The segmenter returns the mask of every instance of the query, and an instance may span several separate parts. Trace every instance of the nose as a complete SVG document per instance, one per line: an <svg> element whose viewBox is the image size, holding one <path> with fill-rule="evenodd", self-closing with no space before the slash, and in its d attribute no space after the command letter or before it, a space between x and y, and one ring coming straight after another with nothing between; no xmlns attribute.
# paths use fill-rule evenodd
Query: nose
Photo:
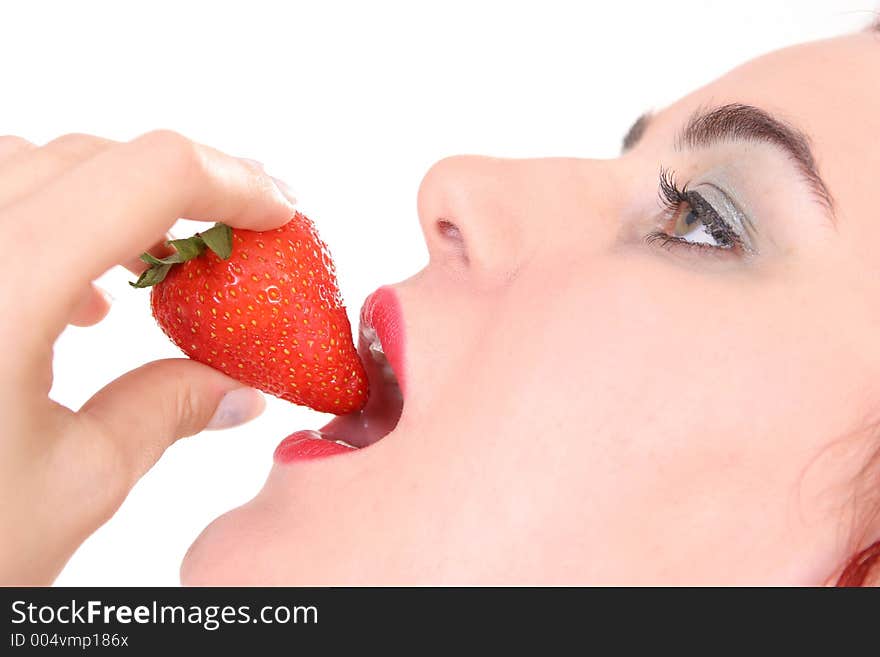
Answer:
<svg viewBox="0 0 880 657"><path fill-rule="evenodd" d="M576 226L579 233L582 218L595 213L595 200L587 190L584 179L595 178L597 163L573 158L505 159L467 155L446 158L433 165L422 179L418 194L418 213L432 263L450 268L474 281L490 285L510 280L523 265L567 230Z"/></svg>

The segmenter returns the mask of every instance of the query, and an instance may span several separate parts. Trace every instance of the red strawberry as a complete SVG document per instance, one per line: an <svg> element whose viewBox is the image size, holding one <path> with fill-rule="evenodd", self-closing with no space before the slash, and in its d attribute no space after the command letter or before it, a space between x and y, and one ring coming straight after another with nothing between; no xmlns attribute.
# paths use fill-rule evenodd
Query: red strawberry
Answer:
<svg viewBox="0 0 880 657"><path fill-rule="evenodd" d="M145 253L141 258L152 266L133 285L137 287L154 286L151 295L152 313L162 329L190 358L209 365L246 384L282 398L324 412L343 414L361 409L367 400L368 382L352 340L351 329L337 285L334 266L328 250L308 218L297 212L291 221L280 228L265 232L232 229L222 223L189 239L170 241L177 253L160 260Z"/></svg>

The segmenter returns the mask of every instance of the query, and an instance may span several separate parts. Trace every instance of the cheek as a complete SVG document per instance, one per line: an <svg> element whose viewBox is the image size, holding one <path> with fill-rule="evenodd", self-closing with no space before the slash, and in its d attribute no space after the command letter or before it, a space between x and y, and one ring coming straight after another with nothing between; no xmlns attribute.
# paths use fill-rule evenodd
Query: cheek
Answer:
<svg viewBox="0 0 880 657"><path fill-rule="evenodd" d="M595 511L600 498L609 499L608 513L620 513L629 497L633 508L644 508L645 500L701 500L706 517L732 507L782 525L783 508L812 459L859 415L853 394L858 382L841 364L818 320L804 306L791 300L791 288L755 285L734 276L706 276L664 265L616 262L597 260L579 270L544 268L539 275L518 278L515 289L493 312L497 325L471 356L472 380L464 397L479 398L481 389L497 391L471 415L492 411L498 450L529 452L529 468L517 466L518 478L551 472L557 489L565 486L567 495L592 500L583 510ZM769 491L780 498L772 513L757 513ZM554 449L533 450L538 436ZM546 481L520 482L528 491ZM804 495L822 494L819 486Z"/></svg>
<svg viewBox="0 0 880 657"><path fill-rule="evenodd" d="M775 285L726 274L707 275L639 259L620 261L610 257L581 268L551 273L519 281L517 290L495 314L500 318L497 329L480 345L493 361L484 368L518 387L512 395L523 399L538 398L554 411L574 418L582 408L581 426L595 427L596 422L582 422L590 416L615 425L680 434L683 427L727 427L731 432L748 430L764 434L784 427L796 427L805 416L825 414L820 429L841 428L854 411L853 401L862 382L848 363L858 363L858 353L844 355L831 325L837 320L821 316L793 295L791 285ZM826 413L825 405L837 401L834 412Z"/></svg>

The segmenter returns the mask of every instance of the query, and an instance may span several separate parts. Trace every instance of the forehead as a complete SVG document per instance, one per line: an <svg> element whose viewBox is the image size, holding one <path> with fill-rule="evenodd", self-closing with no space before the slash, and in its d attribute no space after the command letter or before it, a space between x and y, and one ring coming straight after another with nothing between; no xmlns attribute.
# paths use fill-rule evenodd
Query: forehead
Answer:
<svg viewBox="0 0 880 657"><path fill-rule="evenodd" d="M753 104L770 112L799 128L808 135L822 176L834 197L842 226L860 224L880 205L880 186L876 183L880 169L880 33L867 32L797 46L774 52L746 63L681 101L675 107L687 113L695 108L734 102Z"/></svg>
<svg viewBox="0 0 880 657"><path fill-rule="evenodd" d="M799 127L809 132L812 127L818 144L829 123L850 116L869 118L873 127L880 126L880 38L879 32L866 32L796 46L773 52L746 63L730 72L704 89L711 94L746 94L769 109L786 113L791 120L798 120Z"/></svg>

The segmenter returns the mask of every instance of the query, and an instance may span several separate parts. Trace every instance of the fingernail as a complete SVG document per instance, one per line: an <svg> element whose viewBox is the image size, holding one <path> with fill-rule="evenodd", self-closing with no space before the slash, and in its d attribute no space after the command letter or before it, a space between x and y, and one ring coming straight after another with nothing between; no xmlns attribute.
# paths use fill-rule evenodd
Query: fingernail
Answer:
<svg viewBox="0 0 880 657"><path fill-rule="evenodd" d="M251 387L241 387L226 393L218 405L214 413L205 428L213 430L224 429L240 425L260 415L265 407L265 401L261 393Z"/></svg>
<svg viewBox="0 0 880 657"><path fill-rule="evenodd" d="M289 185L283 181L275 177L271 177L271 179L280 192L288 201L292 205L296 205L297 200L293 191Z"/></svg>
<svg viewBox="0 0 880 657"><path fill-rule="evenodd" d="M269 176L281 195L287 200L290 205L296 205L297 201L294 193L289 185L280 179L272 176ZM260 161L248 158L240 157L239 160L251 167L265 174L265 165Z"/></svg>

